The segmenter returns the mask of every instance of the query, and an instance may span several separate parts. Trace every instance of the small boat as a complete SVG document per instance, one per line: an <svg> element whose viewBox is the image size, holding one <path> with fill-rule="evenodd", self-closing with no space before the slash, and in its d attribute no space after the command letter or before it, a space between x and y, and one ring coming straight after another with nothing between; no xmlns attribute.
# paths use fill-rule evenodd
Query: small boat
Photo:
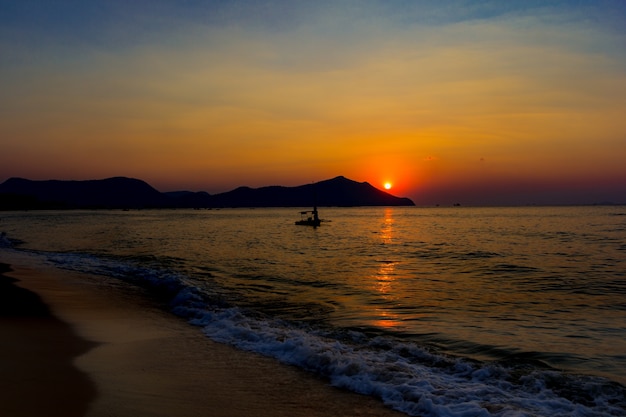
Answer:
<svg viewBox="0 0 626 417"><path fill-rule="evenodd" d="M314 206L312 211L304 211L300 212L301 218L300 220L295 222L295 225L311 226L315 228L321 225L321 221L318 215L317 207Z"/></svg>

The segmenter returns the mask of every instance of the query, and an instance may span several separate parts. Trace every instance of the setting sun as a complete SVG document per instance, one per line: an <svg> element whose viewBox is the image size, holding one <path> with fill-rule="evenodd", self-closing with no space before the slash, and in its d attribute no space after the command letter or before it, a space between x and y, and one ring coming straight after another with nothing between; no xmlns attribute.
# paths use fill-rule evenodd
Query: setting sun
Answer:
<svg viewBox="0 0 626 417"><path fill-rule="evenodd" d="M388 190L392 188L392 184L389 182L385 182L384 184L384 188Z"/></svg>

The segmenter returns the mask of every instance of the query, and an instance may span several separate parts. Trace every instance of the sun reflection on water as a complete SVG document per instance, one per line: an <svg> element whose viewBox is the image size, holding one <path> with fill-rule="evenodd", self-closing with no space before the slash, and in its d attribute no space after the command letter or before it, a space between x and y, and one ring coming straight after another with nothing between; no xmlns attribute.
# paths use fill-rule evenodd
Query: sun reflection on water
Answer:
<svg viewBox="0 0 626 417"><path fill-rule="evenodd" d="M389 329L400 326L400 322L398 314L392 312L390 308L398 297L394 284L396 278L395 274L396 262L392 259L379 260L379 266L375 278L375 289L383 299L383 305L376 307L374 312L376 317L372 325ZM386 208L384 212L384 216L380 233L381 244L389 245L393 243L393 224L394 226L393 211L391 208Z"/></svg>
<svg viewBox="0 0 626 417"><path fill-rule="evenodd" d="M385 208L384 212L384 216L383 223L380 234L381 238L383 244L388 244L392 243L393 237L393 230L394 220L392 215L394 211L390 208Z"/></svg>

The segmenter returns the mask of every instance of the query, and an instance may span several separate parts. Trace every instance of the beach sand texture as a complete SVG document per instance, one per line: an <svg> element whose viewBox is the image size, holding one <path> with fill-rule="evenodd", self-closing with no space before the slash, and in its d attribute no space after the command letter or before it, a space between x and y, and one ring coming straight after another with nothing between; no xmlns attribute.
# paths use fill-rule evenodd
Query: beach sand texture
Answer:
<svg viewBox="0 0 626 417"><path fill-rule="evenodd" d="M90 402L96 395L95 385L91 379L73 365L74 358L88 351L94 344L77 336L69 325L55 317L37 294L14 285L14 279L0 274L0 330L2 334L2 341L0 345L1 370L0 387L0 416L25 416L62 415L70 417L84 415ZM7 273L10 269L8 265L0 264L0 273Z"/></svg>
<svg viewBox="0 0 626 417"><path fill-rule="evenodd" d="M61 271L15 254L9 257L0 254L0 262L10 265L11 271L5 270L0 280L2 305L0 358L3 377L0 392L0 416L88 416L92 417L131 416L342 416L404 416L387 408L379 400L330 387L327 382L298 369L278 363L272 359L213 342L205 337L201 331L159 308L156 303L141 294L142 290L101 284L99 278Z"/></svg>

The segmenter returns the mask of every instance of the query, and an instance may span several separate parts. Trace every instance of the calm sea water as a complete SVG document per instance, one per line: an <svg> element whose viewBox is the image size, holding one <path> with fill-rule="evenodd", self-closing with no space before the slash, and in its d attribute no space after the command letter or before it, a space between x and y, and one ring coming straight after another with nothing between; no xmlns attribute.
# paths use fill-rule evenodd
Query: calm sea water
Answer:
<svg viewBox="0 0 626 417"><path fill-rule="evenodd" d="M295 225L298 209L228 209L220 210L19 212L1 213L0 230L6 233L4 246L44 258L60 267L97 274L166 294L172 311L199 326L212 339L268 355L325 376L336 386L379 397L387 404L410 415L587 416L626 415L626 207L412 208L330 208L319 211L325 222L317 229Z"/></svg>

